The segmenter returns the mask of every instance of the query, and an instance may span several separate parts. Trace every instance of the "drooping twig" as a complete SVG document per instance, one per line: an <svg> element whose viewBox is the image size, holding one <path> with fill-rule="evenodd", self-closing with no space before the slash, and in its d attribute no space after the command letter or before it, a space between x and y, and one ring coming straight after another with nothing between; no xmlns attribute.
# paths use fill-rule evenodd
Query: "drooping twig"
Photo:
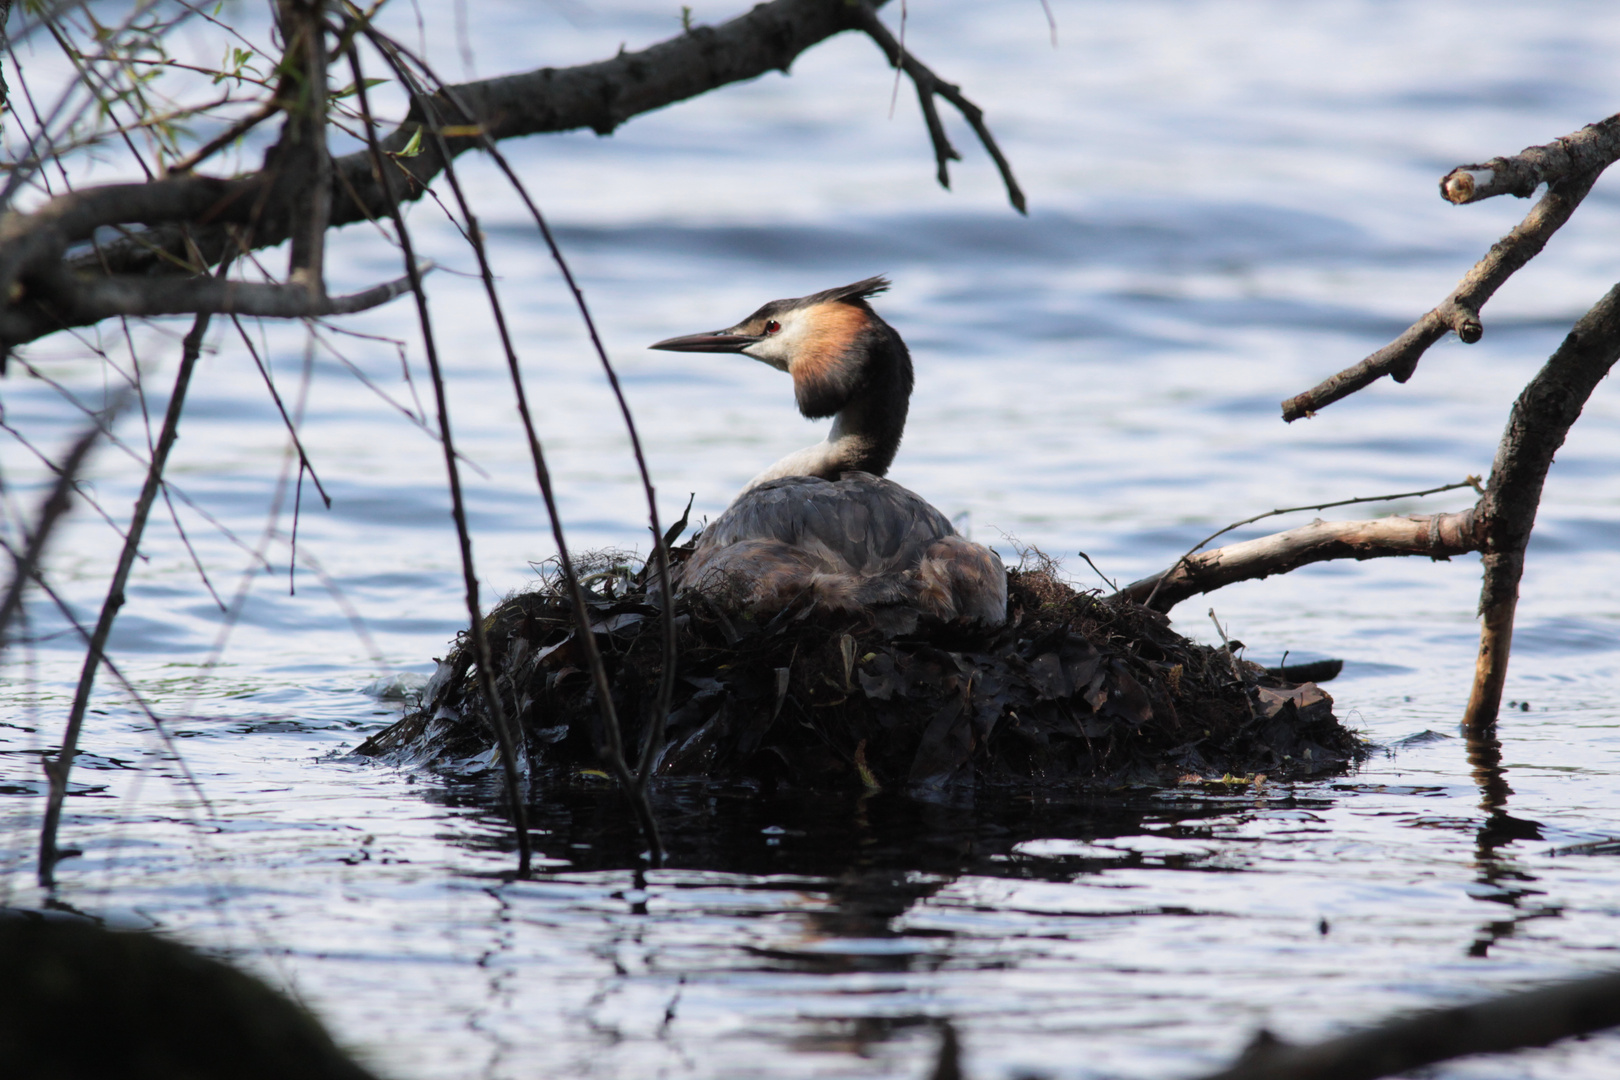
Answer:
<svg viewBox="0 0 1620 1080"><path fill-rule="evenodd" d="M1474 682L1464 720L1465 729L1478 730L1495 723L1506 677L1519 584L1524 568L1524 554L1535 520L1546 476L1554 456L1594 389L1620 357L1620 287L1615 286L1577 322L1563 342L1515 401L1495 458L1487 492L1481 503L1484 572L1479 610L1483 623Z"/></svg>
<svg viewBox="0 0 1620 1080"><path fill-rule="evenodd" d="M331 499L321 482L313 465L309 460L297 431L258 349L254 345L250 336L234 314L231 320L263 379L287 431L293 447L298 456L301 473L307 471L313 483L327 508L331 507Z"/></svg>
<svg viewBox="0 0 1620 1080"><path fill-rule="evenodd" d="M993 160L1006 188L1010 203L1021 214L1027 213L1026 199L1012 173L1010 166L984 121L982 111L962 94L958 86L945 82L904 48L877 16L874 6L867 0L856 0L850 5L859 25L887 56L891 65L904 70L914 83L936 157L938 181L949 190L948 161L962 159L950 142L938 113L935 98L942 97L957 109L973 130Z"/></svg>
<svg viewBox="0 0 1620 1080"><path fill-rule="evenodd" d="M1241 581L1257 579L1288 572L1309 563L1338 559L1367 559L1390 556L1424 556L1439 560L1480 549L1474 507L1461 512L1409 517L1390 517L1367 521L1315 522L1297 529L1229 545L1182 559L1170 569L1128 585L1113 595L1167 612L1183 599Z"/></svg>
<svg viewBox="0 0 1620 1080"><path fill-rule="evenodd" d="M634 807L654 866L661 864L663 847L647 791L651 760L663 741L663 720L671 706L677 657L673 605L666 603L661 619L664 635L664 664L652 726L645 738L639 767L633 774L626 759L622 728L591 622L590 609L567 547L549 472L527 402L521 371L499 300L477 222L447 155L446 175L466 223L466 234L476 253L507 360L538 481L551 522L559 559L574 608L578 635L596 688L603 728L602 755ZM649 469L627 401L580 288L545 219L505 157L491 141L486 146L532 215L574 298L627 428L649 508L656 574L664 597L670 596L668 548L661 527ZM415 86L414 78L399 57L407 57L438 82L427 64L384 36L368 28L367 35L389 61L403 82ZM357 56L351 51L351 66L360 80ZM442 125L442 118L430 114L430 124L436 129ZM461 105L451 95L451 105Z"/></svg>
<svg viewBox="0 0 1620 1080"><path fill-rule="evenodd" d="M1418 491L1366 497L1355 497L1305 506L1273 509L1230 524L1209 535L1188 549L1172 567L1154 576L1132 584L1119 593L1152 608L1160 587L1175 576L1193 555L1212 541L1243 526L1271 517L1306 511L1316 511L1356 504L1396 501L1400 499L1421 497L1470 486L1483 494L1478 477L1471 477L1462 481ZM1185 596L1209 589L1196 589L1191 593L1186 593L1159 610L1166 610ZM1143 599L1134 591L1146 586L1150 582L1154 583ZM1263 574L1253 575L1264 577L1282 570L1273 570ZM1235 551L1239 545L1234 545L1221 551ZM1358 526L1365 523L1340 523ZM1318 559L1305 559L1308 563ZM1285 533L1278 536L1288 536L1293 534ZM1267 541L1276 539L1268 536Z"/></svg>
<svg viewBox="0 0 1620 1080"><path fill-rule="evenodd" d="M469 628L480 684L501 753L504 779L519 847L519 876L527 877L532 861L526 802L518 778L517 742L506 722L505 711L496 687L479 598L479 592L443 378L426 295L416 263L412 241L397 200L392 199L392 187L383 182L383 190L389 193L388 209L409 275L435 398L440 440L443 448L463 572L466 605L470 621ZM363 79L356 77L356 87L373 168L381 178L388 167L376 136ZM358 65L351 50L350 59L358 72Z"/></svg>
<svg viewBox="0 0 1620 1080"><path fill-rule="evenodd" d="M1470 1005L1429 1011L1312 1045L1290 1045L1264 1032L1235 1064L1202 1080L1366 1080L1406 1073L1427 1065L1473 1054L1498 1053L1539 1046L1620 1025L1620 974L1609 973L1535 990L1505 995Z"/></svg>
<svg viewBox="0 0 1620 1080"><path fill-rule="evenodd" d="M57 856L56 836L69 777L95 677L116 615L126 600L124 590L137 553L149 513L161 485L167 458L175 441L188 387L211 316L201 313L182 342L182 354L160 433L95 627L91 635L59 751L54 761L41 760L49 783L44 819L41 829L37 875L41 887L52 887ZM220 276L230 269L228 260L220 264Z"/></svg>
<svg viewBox="0 0 1620 1080"><path fill-rule="evenodd" d="M102 664L152 726L187 786L191 788L206 813L211 817L219 817L211 801L179 751L168 728L145 698L109 656L102 654ZM60 616L72 629L88 649L92 634L76 618L71 608L49 582L37 564L31 574L34 583L51 601Z"/></svg>
<svg viewBox="0 0 1620 1080"><path fill-rule="evenodd" d="M40 564L53 530L71 506L73 491L81 469L93 445L105 432L113 411L107 420L94 423L77 439L56 469L57 479L36 516L32 531L26 537L26 544L20 552L13 552L13 575L0 602L0 652L4 652L10 623L20 608L26 586Z"/></svg>
<svg viewBox="0 0 1620 1080"><path fill-rule="evenodd" d="M1560 176L1519 224L1474 265L1448 297L1412 325L1393 342L1313 388L1281 403L1283 418L1289 422L1306 417L1388 375L1398 382L1406 382L1427 349L1453 330L1464 343L1477 343L1483 334L1479 311L1504 282L1537 255L1585 198L1602 169Z"/></svg>

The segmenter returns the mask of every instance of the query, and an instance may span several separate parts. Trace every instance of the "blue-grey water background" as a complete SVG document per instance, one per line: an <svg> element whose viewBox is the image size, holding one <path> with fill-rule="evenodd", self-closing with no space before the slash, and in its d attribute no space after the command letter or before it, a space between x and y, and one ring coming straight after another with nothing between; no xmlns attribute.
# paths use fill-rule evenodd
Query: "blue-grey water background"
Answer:
<svg viewBox="0 0 1620 1080"><path fill-rule="evenodd" d="M1475 652L1478 560L1333 563L1182 603L1176 627L1210 641L1210 606L1256 659L1344 657L1339 715L1384 749L1340 781L1003 808L836 799L796 806L691 790L663 794L676 857L638 889L617 802L588 788L535 795L544 859L534 881L509 882L510 838L487 783L370 765L344 752L399 714L379 688L428 672L465 618L439 447L404 415L430 399L412 313L406 300L338 325L404 341L412 385L388 342L290 326L255 328L333 506L303 484L296 595L288 594L289 440L241 341L216 323L171 468L178 513L218 593L251 592L230 632L163 510L154 517L111 653L162 718L214 809L204 811L127 695L101 680L65 816L58 902L127 925L156 927L233 956L318 1009L342 1040L392 1077L923 1076L945 1018L959 1028L973 1077L1178 1077L1229 1060L1260 1026L1308 1039L1402 1010L1614 966L1620 941L1620 584L1620 406L1602 384L1554 465L1528 561L1502 731L1512 821L1487 825L1456 728ZM1030 197L1027 219L1010 211L988 159L953 115L953 192L939 189L915 101L867 40L848 34L809 51L793 68L631 121L609 139L579 132L506 147L558 229L640 422L667 522L691 494L709 516L763 465L820 437L777 372L736 358L647 353L649 341L731 323L761 303L884 272L896 283L879 308L910 342L919 372L906 441L892 474L1004 552L1036 545L1080 583L1144 576L1223 523L1273 507L1427 487L1487 472L1511 400L1576 318L1619 277L1617 183L1602 181L1567 228L1487 307L1483 342L1438 344L1406 386L1385 381L1307 422L1283 425L1277 403L1377 348L1433 304L1530 205L1511 198L1452 208L1435 191L1450 167L1543 142L1615 111L1620 10L1605 3L1054 1L1056 46L1038 2L909 4L906 43L982 106ZM485 162L461 164L493 249L574 545L645 550L644 510L623 430L565 290L520 205ZM471 255L430 200L412 209L447 367L485 599L525 585L553 551ZM679 32L678 4L471 4L392 8L390 26L454 78L592 61ZM58 738L81 656L64 623L36 598L29 645L11 650L0 690L0 902L31 907L42 750ZM82 619L93 619L118 538L83 507L51 555L51 574ZM1620 1052L1612 1035L1507 1060L1447 1064L1444 1077L1610 1077ZM13 372L0 386L7 424L57 454L82 421L47 382ZM135 414L94 462L94 496L121 521L138 491L147 430ZM83 344L63 336L25 350L36 369L96 406L119 382ZM397 276L397 253L364 225L333 241L334 292ZM133 330L155 428L184 324ZM8 438L0 451L12 513L34 506L45 477L30 449ZM47 84L56 59L37 41L21 53L25 72ZM1468 492L1369 512L1463 508ZM258 6L234 3L224 17L263 30ZM692 18L716 23L741 9L704 0ZM127 360L119 327L86 335ZM183 31L199 54L218 45L200 23Z"/></svg>

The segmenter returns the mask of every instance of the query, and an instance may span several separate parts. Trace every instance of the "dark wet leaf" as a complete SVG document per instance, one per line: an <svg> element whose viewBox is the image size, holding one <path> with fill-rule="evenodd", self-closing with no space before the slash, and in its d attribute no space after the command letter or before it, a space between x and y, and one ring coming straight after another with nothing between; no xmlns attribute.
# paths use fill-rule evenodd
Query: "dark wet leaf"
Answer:
<svg viewBox="0 0 1620 1080"><path fill-rule="evenodd" d="M894 657L886 652L879 654L856 674L864 695L870 699L889 702L898 693L903 695L905 688L904 678L897 669Z"/></svg>
<svg viewBox="0 0 1620 1080"><path fill-rule="evenodd" d="M1152 707L1146 691L1136 679L1121 666L1112 673L1114 686L1105 706L1098 711L1104 715L1112 715L1138 726L1146 723L1152 719Z"/></svg>
<svg viewBox="0 0 1620 1080"><path fill-rule="evenodd" d="M930 720L924 731L907 779L914 784L929 784L943 781L967 760L973 748L972 717L965 712L960 696L945 703Z"/></svg>
<svg viewBox="0 0 1620 1080"><path fill-rule="evenodd" d="M1028 675L1029 681L1036 690L1040 700L1064 699L1073 696L1076 690L1074 683L1065 670L1061 656L1055 652L1048 652L1037 657L1029 664Z"/></svg>

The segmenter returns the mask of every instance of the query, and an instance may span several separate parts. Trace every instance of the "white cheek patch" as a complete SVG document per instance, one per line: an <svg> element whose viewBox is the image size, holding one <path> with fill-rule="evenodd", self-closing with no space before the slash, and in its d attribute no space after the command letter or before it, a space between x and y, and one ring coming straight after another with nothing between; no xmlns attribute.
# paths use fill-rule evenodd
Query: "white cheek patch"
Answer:
<svg viewBox="0 0 1620 1080"><path fill-rule="evenodd" d="M795 318L795 313L789 313L779 320L783 328L775 334L745 348L743 353L782 371L788 371L790 360L804 348L809 331L808 320Z"/></svg>

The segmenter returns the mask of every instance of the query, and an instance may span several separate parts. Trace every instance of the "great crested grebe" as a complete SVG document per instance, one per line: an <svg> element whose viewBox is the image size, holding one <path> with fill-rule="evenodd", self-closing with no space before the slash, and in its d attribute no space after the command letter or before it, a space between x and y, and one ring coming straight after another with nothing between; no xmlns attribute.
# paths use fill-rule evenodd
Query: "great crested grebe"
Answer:
<svg viewBox="0 0 1620 1080"><path fill-rule="evenodd" d="M834 417L825 441L786 456L753 479L718 519L701 533L693 556L681 567L679 584L688 588L723 582L741 590L748 608L761 612L778 611L804 595L828 610L865 613L889 632L910 632L919 616L998 627L1006 619L1007 577L996 553L959 536L946 517L914 492L883 478L901 442L914 379L909 353L898 333L874 312L866 299L889 288L886 278L874 277L800 298L771 301L730 329L667 339L649 347L667 351L741 353L792 375L799 412L809 418Z"/></svg>

